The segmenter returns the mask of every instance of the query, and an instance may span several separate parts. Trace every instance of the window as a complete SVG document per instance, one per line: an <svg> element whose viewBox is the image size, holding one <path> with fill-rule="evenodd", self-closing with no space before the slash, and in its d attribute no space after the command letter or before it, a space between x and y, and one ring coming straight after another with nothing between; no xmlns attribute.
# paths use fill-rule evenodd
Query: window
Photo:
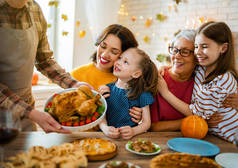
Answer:
<svg viewBox="0 0 238 168"><path fill-rule="evenodd" d="M35 0L41 7L43 11L45 17L49 25L47 33L51 49L54 51L54 57L57 61L66 71L70 71L74 68L87 63L91 62L89 58L94 53L95 49L94 42L97 36L103 29L109 25L117 22L117 13L119 9L120 5L120 0L100 0L102 1L94 0L58 0L59 2L58 7L55 7L55 5L49 6L49 2L55 2L55 0ZM82 38L78 35L83 29L87 34ZM80 26L76 26L76 21L80 21ZM61 16L68 16L65 20Z"/></svg>
<svg viewBox="0 0 238 168"><path fill-rule="evenodd" d="M48 27L47 34L51 49L54 50L55 48L55 27L56 23L55 21L56 17L55 13L57 13L56 8L51 8L48 4L49 2L48 1L36 0L36 1L40 6L43 12L44 16L47 21L47 22L50 27L49 29Z"/></svg>
<svg viewBox="0 0 238 168"><path fill-rule="evenodd" d="M54 51L54 57L57 61L66 71L70 71L72 70L73 60L73 54L74 44L73 46L74 38L74 29L75 25L74 23L75 18L74 13L75 5L75 1L68 1L62 0L64 1L59 1L59 4L57 8L55 5L49 6L49 1L36 0L36 2L40 5L48 24L47 36L50 44L50 48ZM63 16L67 16L67 19L63 19L62 15Z"/></svg>

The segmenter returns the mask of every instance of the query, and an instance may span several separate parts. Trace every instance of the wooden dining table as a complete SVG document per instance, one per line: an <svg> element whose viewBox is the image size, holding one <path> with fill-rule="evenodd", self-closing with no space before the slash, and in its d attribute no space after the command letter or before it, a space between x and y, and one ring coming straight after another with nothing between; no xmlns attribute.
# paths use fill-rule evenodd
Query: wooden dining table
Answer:
<svg viewBox="0 0 238 168"><path fill-rule="evenodd" d="M115 157L110 159L111 160L121 160L135 164L143 168L149 168L150 163L151 159L156 156L148 156L138 155L130 152L126 150L125 146L128 140L118 139L111 139L107 137L101 132L83 132L67 134L49 133L47 134L43 132L21 132L13 141L8 144L4 146L4 153L5 157L13 156L19 153L28 151L28 149L32 146L40 145L46 147L50 147L53 145L59 145L67 142L71 142L77 139L88 138L101 138L110 140L116 144L118 148L117 149L118 153ZM169 140L178 137L182 137L182 134L179 132L147 132L136 136L131 139L132 141L136 140L141 139L149 140L159 145L162 149L159 154L163 154L168 153L175 152L168 147L167 142ZM220 153L229 152L233 152L238 153L238 147L235 145L212 135L208 135L203 139L216 145L220 148ZM88 162L88 168L96 168L105 163L109 160L106 161L98 161ZM214 159L215 155L210 158Z"/></svg>

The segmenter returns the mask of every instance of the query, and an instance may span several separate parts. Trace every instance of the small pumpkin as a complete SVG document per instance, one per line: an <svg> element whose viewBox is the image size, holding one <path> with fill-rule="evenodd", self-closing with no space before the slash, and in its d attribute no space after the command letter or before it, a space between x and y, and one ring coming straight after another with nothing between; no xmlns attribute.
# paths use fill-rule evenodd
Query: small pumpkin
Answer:
<svg viewBox="0 0 238 168"><path fill-rule="evenodd" d="M183 119L181 125L181 133L182 133L184 137L188 137L192 138L201 139L205 137L208 131L208 125L206 121L201 117L196 115L192 115Z"/></svg>
<svg viewBox="0 0 238 168"><path fill-rule="evenodd" d="M38 84L38 80L39 80L38 74L34 73L32 77L32 85L37 85Z"/></svg>

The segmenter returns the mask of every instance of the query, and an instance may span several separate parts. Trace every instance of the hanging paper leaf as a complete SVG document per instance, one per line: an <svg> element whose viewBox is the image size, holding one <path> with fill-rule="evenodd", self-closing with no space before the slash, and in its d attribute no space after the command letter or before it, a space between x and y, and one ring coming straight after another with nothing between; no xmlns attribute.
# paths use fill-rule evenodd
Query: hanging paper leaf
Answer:
<svg viewBox="0 0 238 168"><path fill-rule="evenodd" d="M60 1L49 1L48 6L55 6L57 9L59 2Z"/></svg>
<svg viewBox="0 0 238 168"><path fill-rule="evenodd" d="M169 12L171 12L173 8L173 5L169 5L168 8Z"/></svg>
<svg viewBox="0 0 238 168"><path fill-rule="evenodd" d="M156 58L156 60L158 60L160 62L166 62L169 57L169 55L165 54L158 54Z"/></svg>
<svg viewBox="0 0 238 168"><path fill-rule="evenodd" d="M76 21L76 27L79 27L80 25L80 21Z"/></svg>
<svg viewBox="0 0 238 168"><path fill-rule="evenodd" d="M67 36L69 32L63 31L62 34L63 36Z"/></svg>
<svg viewBox="0 0 238 168"><path fill-rule="evenodd" d="M177 36L181 31L181 29L178 30L178 31L174 33L174 36Z"/></svg>
<svg viewBox="0 0 238 168"><path fill-rule="evenodd" d="M48 6L52 6L56 3L54 1L49 1Z"/></svg>
<svg viewBox="0 0 238 168"><path fill-rule="evenodd" d="M144 36L143 40L144 40L145 43L149 43L150 39L148 36Z"/></svg>
<svg viewBox="0 0 238 168"><path fill-rule="evenodd" d="M136 17L134 16L132 16L131 19L134 23L136 21Z"/></svg>
<svg viewBox="0 0 238 168"><path fill-rule="evenodd" d="M59 1L55 1L55 6L57 9L59 2Z"/></svg>
<svg viewBox="0 0 238 168"><path fill-rule="evenodd" d="M199 21L202 23L203 23L207 20L204 16L200 16L202 17L199 17Z"/></svg>
<svg viewBox="0 0 238 168"><path fill-rule="evenodd" d="M181 0L172 0L175 1L177 5L181 2L183 1Z"/></svg>
<svg viewBox="0 0 238 168"><path fill-rule="evenodd" d="M61 18L65 21L69 20L68 19L67 15L63 14L62 13Z"/></svg>
<svg viewBox="0 0 238 168"><path fill-rule="evenodd" d="M50 28L51 28L51 24L47 24L47 27Z"/></svg>
<svg viewBox="0 0 238 168"><path fill-rule="evenodd" d="M150 18L146 20L145 25L146 27L150 27L152 23L152 19Z"/></svg>
<svg viewBox="0 0 238 168"><path fill-rule="evenodd" d="M164 40L166 43L168 40L168 39L165 35Z"/></svg>
<svg viewBox="0 0 238 168"><path fill-rule="evenodd" d="M175 12L178 12L176 3L175 5L169 5L168 8L169 12L170 12L174 9Z"/></svg>
<svg viewBox="0 0 238 168"><path fill-rule="evenodd" d="M177 12L178 12L177 5L174 5L174 11Z"/></svg>
<svg viewBox="0 0 238 168"><path fill-rule="evenodd" d="M160 13L161 14L157 14L156 17L156 19L162 22L167 19L167 16L164 15Z"/></svg>
<svg viewBox="0 0 238 168"><path fill-rule="evenodd" d="M81 38L83 38L86 34L86 32L87 31L83 30L79 32L78 36Z"/></svg>

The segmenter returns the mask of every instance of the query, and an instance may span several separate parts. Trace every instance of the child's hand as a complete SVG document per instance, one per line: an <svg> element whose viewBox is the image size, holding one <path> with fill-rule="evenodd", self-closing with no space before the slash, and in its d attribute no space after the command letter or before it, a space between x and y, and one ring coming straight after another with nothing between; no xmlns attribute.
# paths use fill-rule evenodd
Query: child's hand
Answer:
<svg viewBox="0 0 238 168"><path fill-rule="evenodd" d="M134 136L134 132L132 128L129 126L123 126L125 127L120 127L119 130L123 139L130 139Z"/></svg>
<svg viewBox="0 0 238 168"><path fill-rule="evenodd" d="M73 86L72 84L72 88L77 88L83 85L85 85L89 87L90 87L90 89L94 90L94 88L89 84L85 82L79 82L75 83Z"/></svg>
<svg viewBox="0 0 238 168"><path fill-rule="evenodd" d="M110 96L110 88L108 86L104 85L103 85L99 87L98 92L106 98Z"/></svg>
<svg viewBox="0 0 238 168"><path fill-rule="evenodd" d="M158 77L158 88L159 92L163 97L167 92L168 94L168 86L162 75L159 74Z"/></svg>
<svg viewBox="0 0 238 168"><path fill-rule="evenodd" d="M142 117L142 108L134 107L130 109L129 110L130 113L129 114L132 118L131 119L133 122L138 123L141 121Z"/></svg>
<svg viewBox="0 0 238 168"><path fill-rule="evenodd" d="M116 128L112 126L108 126L104 128L103 131L105 135L111 138L119 138L120 136L119 128Z"/></svg>
<svg viewBox="0 0 238 168"><path fill-rule="evenodd" d="M167 68L168 69L172 67L169 65L162 65L164 66L160 66L158 69L158 74L161 74L159 75L164 76L164 74Z"/></svg>

